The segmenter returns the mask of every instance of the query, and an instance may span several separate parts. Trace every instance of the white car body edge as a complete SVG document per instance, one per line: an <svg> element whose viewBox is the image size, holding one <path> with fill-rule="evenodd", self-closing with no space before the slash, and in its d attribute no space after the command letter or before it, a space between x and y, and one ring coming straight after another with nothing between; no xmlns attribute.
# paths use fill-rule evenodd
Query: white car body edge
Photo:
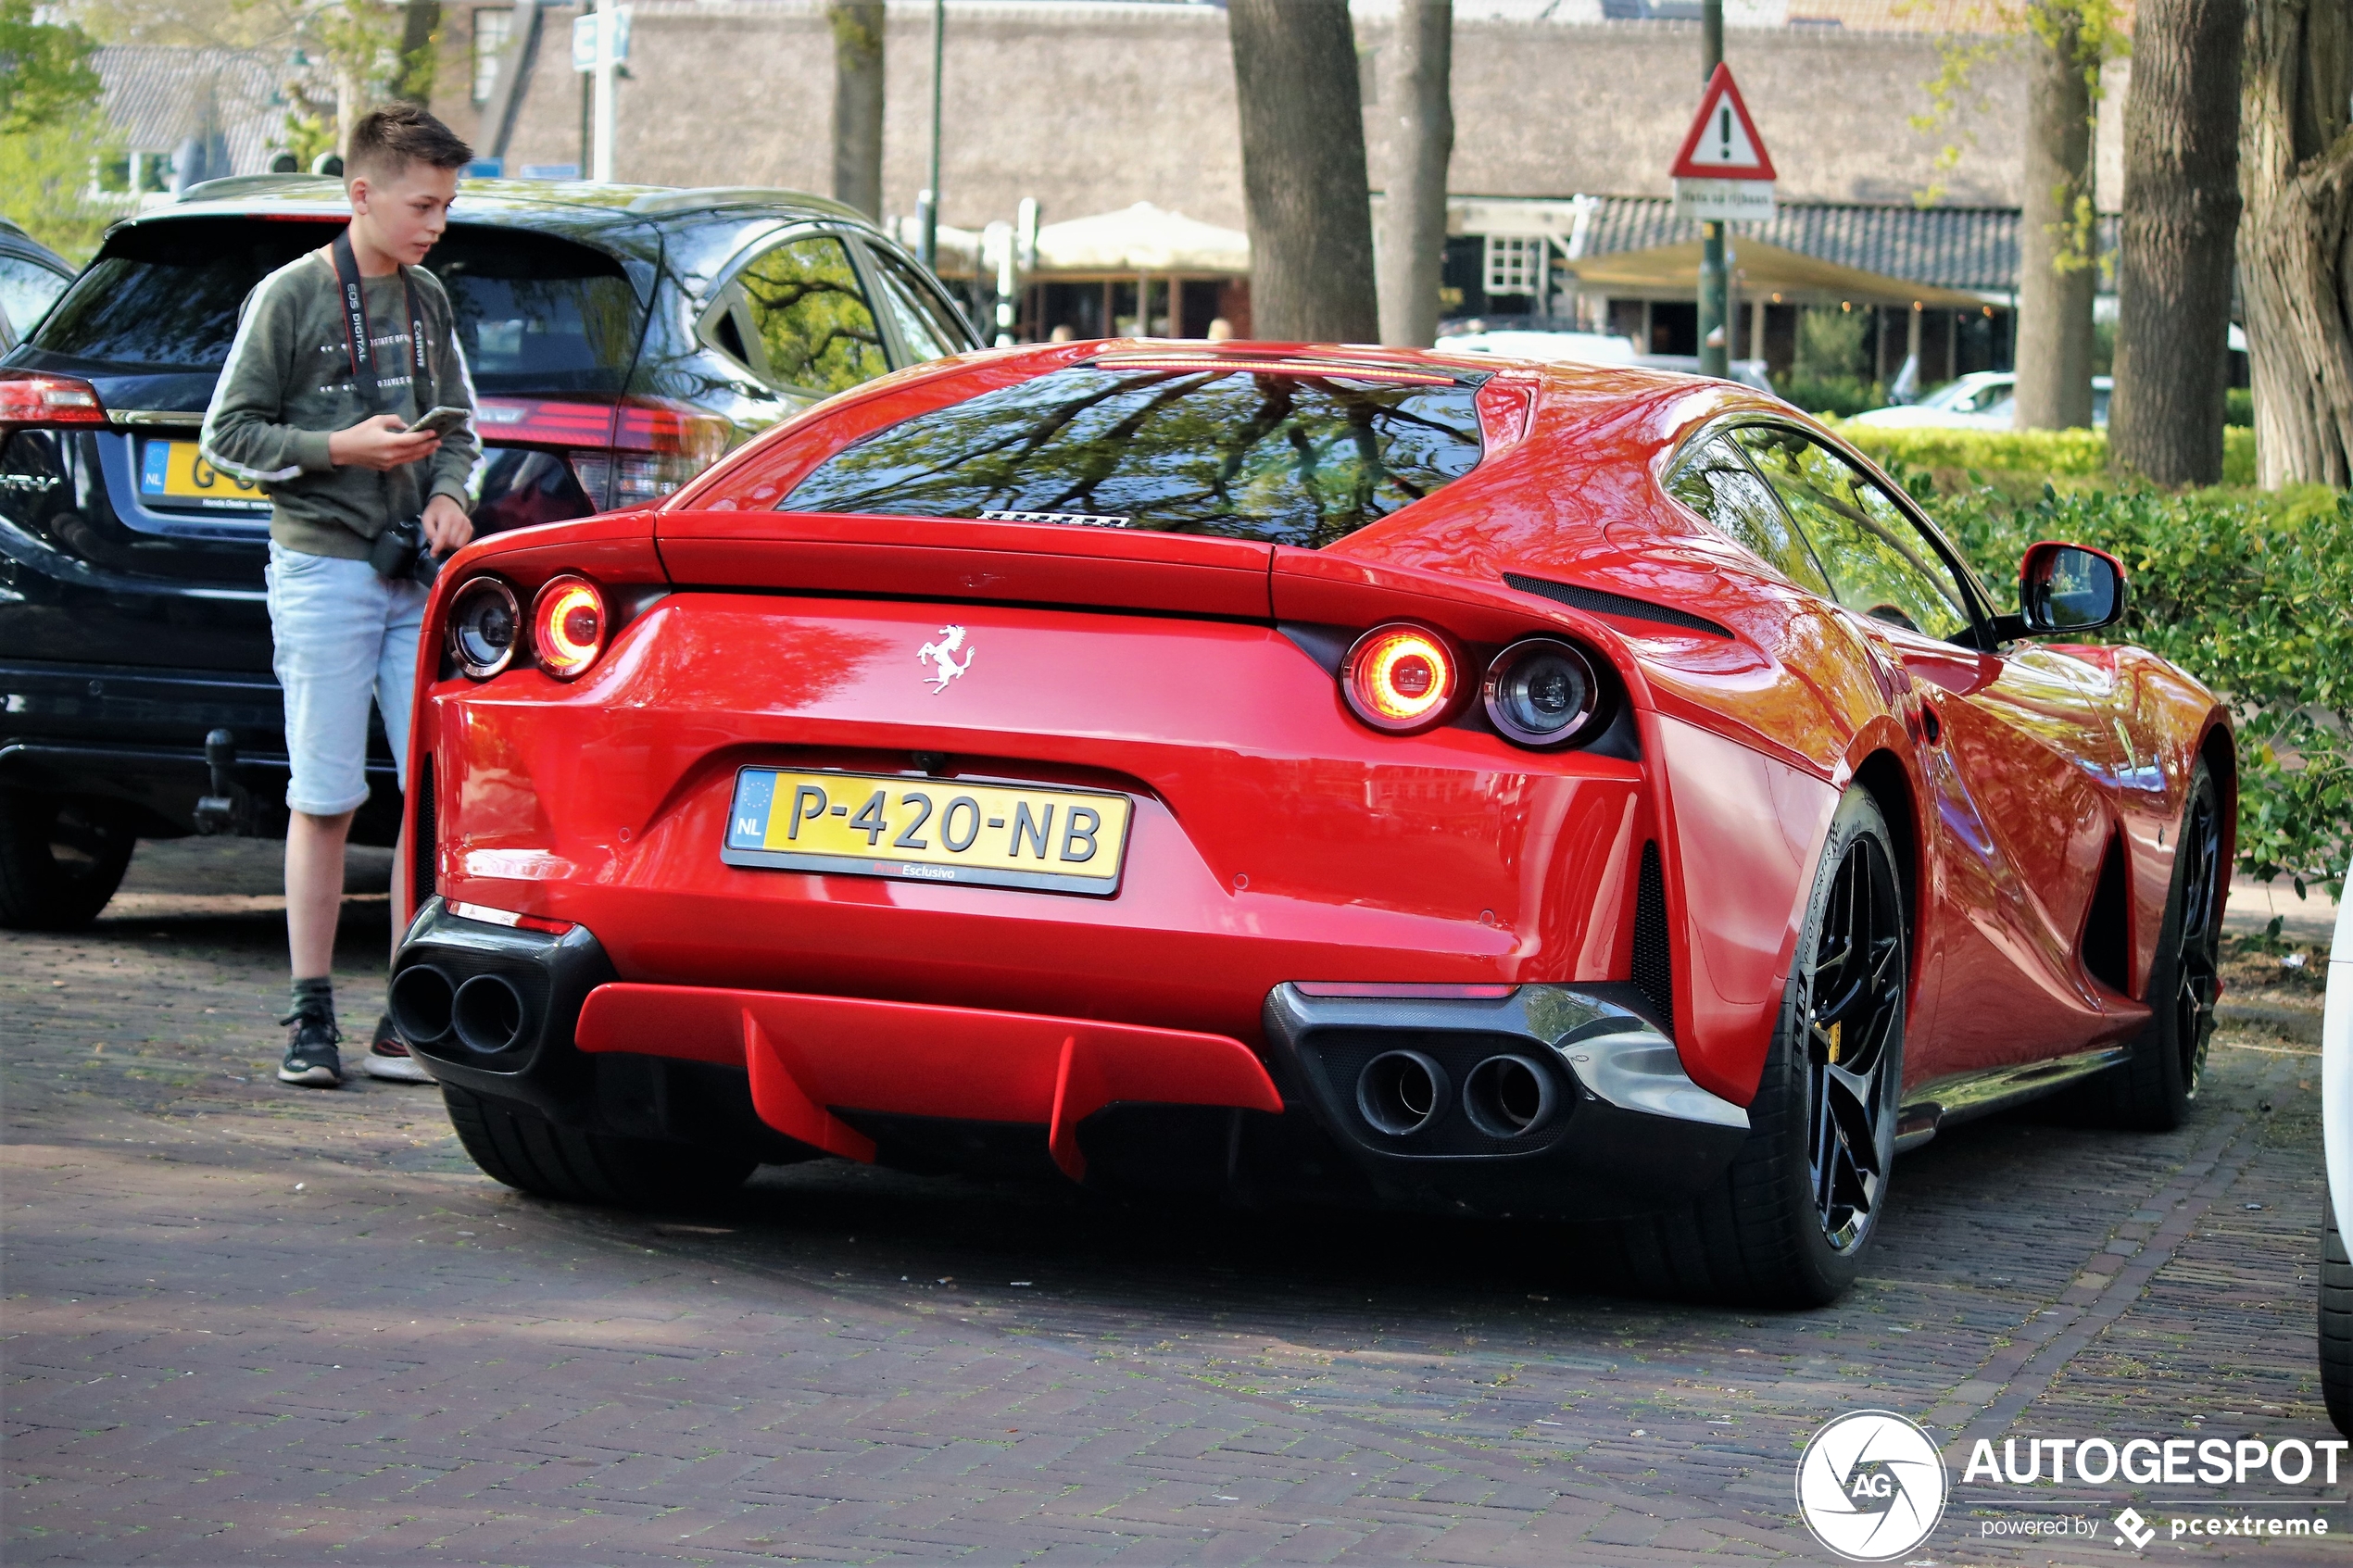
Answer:
<svg viewBox="0 0 2353 1568"><path fill-rule="evenodd" d="M2322 1028L2322 1117L2325 1160L2332 1211L2340 1218L2353 1212L2353 898L2340 898L2328 970Z"/></svg>

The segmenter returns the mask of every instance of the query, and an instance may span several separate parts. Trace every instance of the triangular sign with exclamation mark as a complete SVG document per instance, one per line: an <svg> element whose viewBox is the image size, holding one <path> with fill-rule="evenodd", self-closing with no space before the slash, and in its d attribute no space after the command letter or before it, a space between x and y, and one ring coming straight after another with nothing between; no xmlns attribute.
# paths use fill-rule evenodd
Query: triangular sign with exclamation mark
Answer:
<svg viewBox="0 0 2353 1568"><path fill-rule="evenodd" d="M1677 179L1773 181L1776 177L1772 162L1740 94L1728 65L1719 63L1705 88L1698 113L1669 172Z"/></svg>

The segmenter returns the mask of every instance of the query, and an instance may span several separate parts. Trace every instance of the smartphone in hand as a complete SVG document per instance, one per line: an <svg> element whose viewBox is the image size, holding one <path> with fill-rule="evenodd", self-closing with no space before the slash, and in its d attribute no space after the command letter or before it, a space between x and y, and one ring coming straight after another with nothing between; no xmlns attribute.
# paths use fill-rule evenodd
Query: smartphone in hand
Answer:
<svg viewBox="0 0 2353 1568"><path fill-rule="evenodd" d="M448 406L437 406L404 428L404 433L428 433L442 435L463 425L470 417L470 409Z"/></svg>

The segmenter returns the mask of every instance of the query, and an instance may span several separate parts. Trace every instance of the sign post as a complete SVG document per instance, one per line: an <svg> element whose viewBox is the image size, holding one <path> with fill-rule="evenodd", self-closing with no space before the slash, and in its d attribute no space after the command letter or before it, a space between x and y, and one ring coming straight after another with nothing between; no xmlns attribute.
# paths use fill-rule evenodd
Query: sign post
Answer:
<svg viewBox="0 0 2353 1568"><path fill-rule="evenodd" d="M631 11L624 6L602 4L595 10L574 19L573 26L573 57L575 71L591 75L593 100L590 179L607 183L612 181L616 123L615 85L619 69L628 57Z"/></svg>
<svg viewBox="0 0 2353 1568"><path fill-rule="evenodd" d="M1672 167L1676 217L1703 222L1704 252L1698 308L1701 370L1720 377L1729 370L1730 331L1730 270L1724 249L1727 221L1765 221L1775 216L1773 165L1729 69L1720 58L1720 0L1709 0L1709 72L1698 111Z"/></svg>

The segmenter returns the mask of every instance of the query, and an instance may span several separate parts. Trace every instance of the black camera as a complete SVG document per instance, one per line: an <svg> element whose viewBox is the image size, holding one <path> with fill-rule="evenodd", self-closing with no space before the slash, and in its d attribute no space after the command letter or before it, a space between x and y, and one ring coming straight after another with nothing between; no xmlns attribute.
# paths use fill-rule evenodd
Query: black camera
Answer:
<svg viewBox="0 0 2353 1568"><path fill-rule="evenodd" d="M413 581L428 587L436 580L442 562L426 549L421 519L405 519L391 524L371 542L369 561L374 571L390 582Z"/></svg>

